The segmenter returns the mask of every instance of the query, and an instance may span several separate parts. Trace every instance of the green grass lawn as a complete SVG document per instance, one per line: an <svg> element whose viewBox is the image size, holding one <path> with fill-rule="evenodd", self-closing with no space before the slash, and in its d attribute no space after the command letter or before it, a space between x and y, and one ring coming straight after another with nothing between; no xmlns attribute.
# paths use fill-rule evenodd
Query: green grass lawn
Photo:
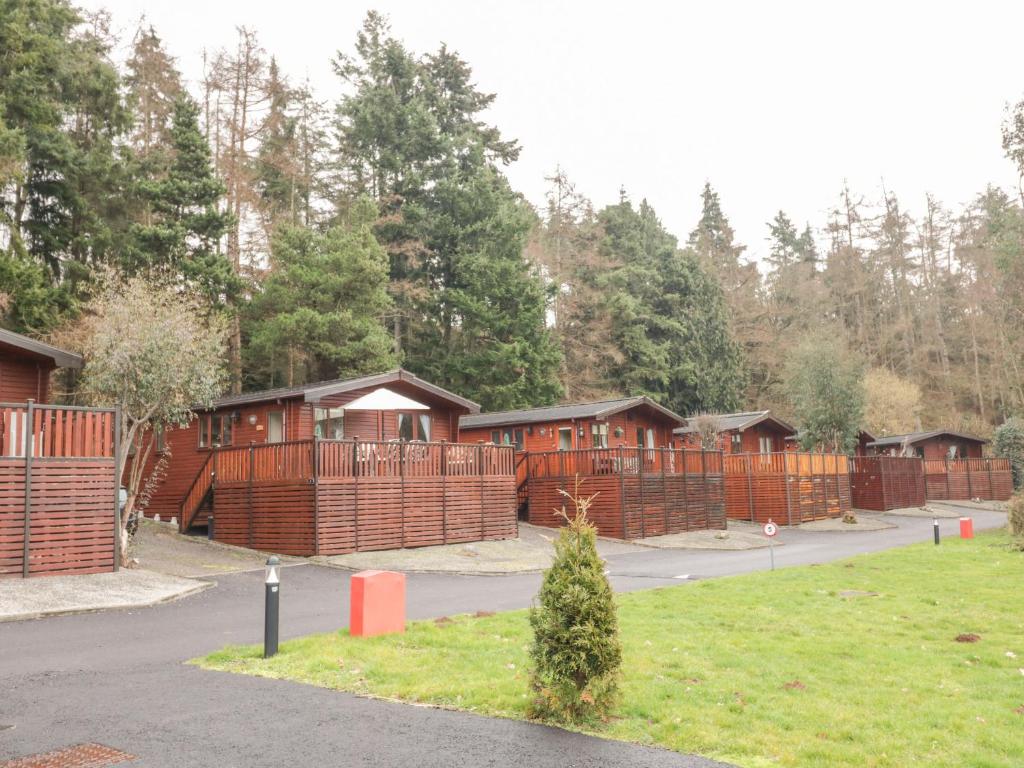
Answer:
<svg viewBox="0 0 1024 768"><path fill-rule="evenodd" d="M709 756L745 766L1022 766L1024 752L1024 555L1010 550L1007 534L987 533L972 541L946 540L941 547L917 545L822 566L800 567L618 596L624 652L622 698L615 717L597 731L600 735ZM278 656L266 662L257 647L230 647L197 661L206 668L293 680L351 692L433 704L504 717L523 718L528 698L529 628L525 611L410 623L406 635L354 640L344 631L284 642ZM956 642L958 634L980 635L975 643ZM848 591L873 592L878 596L842 597Z"/></svg>

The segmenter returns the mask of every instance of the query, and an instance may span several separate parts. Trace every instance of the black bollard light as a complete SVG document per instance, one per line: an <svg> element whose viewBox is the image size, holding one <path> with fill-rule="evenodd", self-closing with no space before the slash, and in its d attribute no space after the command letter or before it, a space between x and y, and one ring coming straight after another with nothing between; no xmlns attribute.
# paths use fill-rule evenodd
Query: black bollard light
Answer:
<svg viewBox="0 0 1024 768"><path fill-rule="evenodd" d="M940 535L939 522L937 518L933 518L933 536L935 545L940 545Z"/></svg>
<svg viewBox="0 0 1024 768"><path fill-rule="evenodd" d="M273 656L278 652L280 579L280 561L277 556L273 555L266 561L265 602L264 657L269 658Z"/></svg>

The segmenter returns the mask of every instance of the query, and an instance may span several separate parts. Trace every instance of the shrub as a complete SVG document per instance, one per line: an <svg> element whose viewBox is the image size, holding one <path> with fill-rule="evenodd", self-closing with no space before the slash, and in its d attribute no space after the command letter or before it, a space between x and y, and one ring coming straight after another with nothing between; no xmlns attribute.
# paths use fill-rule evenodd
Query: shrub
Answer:
<svg viewBox="0 0 1024 768"><path fill-rule="evenodd" d="M1019 546L1024 544L1024 493L1019 492L1012 496L1008 503L1008 526L1011 534L1014 538Z"/></svg>
<svg viewBox="0 0 1024 768"><path fill-rule="evenodd" d="M996 429L993 434L993 449L996 456L1009 459L1012 472L1014 488L1021 489L1024 485L1024 420L1013 416Z"/></svg>
<svg viewBox="0 0 1024 768"><path fill-rule="evenodd" d="M534 637L530 653L533 663L531 682L535 695L530 711L530 716L572 723L590 721L607 716L617 697L621 653L614 596L596 547L596 530L587 518L587 510L595 497L580 497L578 481L574 496L562 491L573 503L576 513L569 516L564 506L560 513L566 521L555 544L555 556L551 566L545 573L537 602L530 610L530 622Z"/></svg>

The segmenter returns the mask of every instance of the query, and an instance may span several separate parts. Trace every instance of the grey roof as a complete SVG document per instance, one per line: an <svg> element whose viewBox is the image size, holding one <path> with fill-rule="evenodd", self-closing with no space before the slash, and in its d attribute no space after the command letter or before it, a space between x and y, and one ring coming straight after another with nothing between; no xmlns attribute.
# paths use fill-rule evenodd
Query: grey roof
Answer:
<svg viewBox="0 0 1024 768"><path fill-rule="evenodd" d="M670 420L680 423L684 421L682 417L645 396L634 397L583 403L568 404L525 409L486 413L460 417L460 429L495 427L499 426L579 419L584 418L604 418L638 406L646 406L660 413Z"/></svg>
<svg viewBox="0 0 1024 768"><path fill-rule="evenodd" d="M981 443L989 443L986 439L974 435L948 430L934 430L930 431L915 432L888 436L867 443L867 445L876 447L918 443L936 437L947 435L966 440Z"/></svg>
<svg viewBox="0 0 1024 768"><path fill-rule="evenodd" d="M310 383L298 386L278 388L227 396L214 401L214 409L254 403L293 398L301 396L305 402L319 402L323 397L373 386L381 386L400 381L410 384L437 397L475 413L480 412L480 406L476 403L426 381L403 369L399 368L387 372L359 377Z"/></svg>
<svg viewBox="0 0 1024 768"><path fill-rule="evenodd" d="M773 416L769 410L756 411L722 414L711 414L719 420L719 432L741 431L766 421L773 421L782 429L792 433L796 432L795 428L783 420ZM698 429L691 422L697 417L691 416L685 425L675 430L675 434L695 433Z"/></svg>
<svg viewBox="0 0 1024 768"><path fill-rule="evenodd" d="M81 369L84 362L82 356L8 330L0 329L0 347L15 348L28 353L35 357L43 357L52 361L56 367Z"/></svg>

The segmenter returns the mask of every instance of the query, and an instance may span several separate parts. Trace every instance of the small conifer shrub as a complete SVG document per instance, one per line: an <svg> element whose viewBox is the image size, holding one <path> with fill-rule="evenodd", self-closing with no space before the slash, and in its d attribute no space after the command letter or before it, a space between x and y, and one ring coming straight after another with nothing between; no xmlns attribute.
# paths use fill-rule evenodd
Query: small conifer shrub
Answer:
<svg viewBox="0 0 1024 768"><path fill-rule="evenodd" d="M530 653L533 663L531 681L535 696L529 713L533 717L571 723L594 721L606 717L616 702L622 655L614 596L596 547L596 528L587 520L587 511L595 496L580 497L578 479L574 493L562 492L574 505L574 513L570 515L564 506L559 513L566 521L555 544L555 558L546 572L536 601L530 612L530 622L534 637Z"/></svg>

